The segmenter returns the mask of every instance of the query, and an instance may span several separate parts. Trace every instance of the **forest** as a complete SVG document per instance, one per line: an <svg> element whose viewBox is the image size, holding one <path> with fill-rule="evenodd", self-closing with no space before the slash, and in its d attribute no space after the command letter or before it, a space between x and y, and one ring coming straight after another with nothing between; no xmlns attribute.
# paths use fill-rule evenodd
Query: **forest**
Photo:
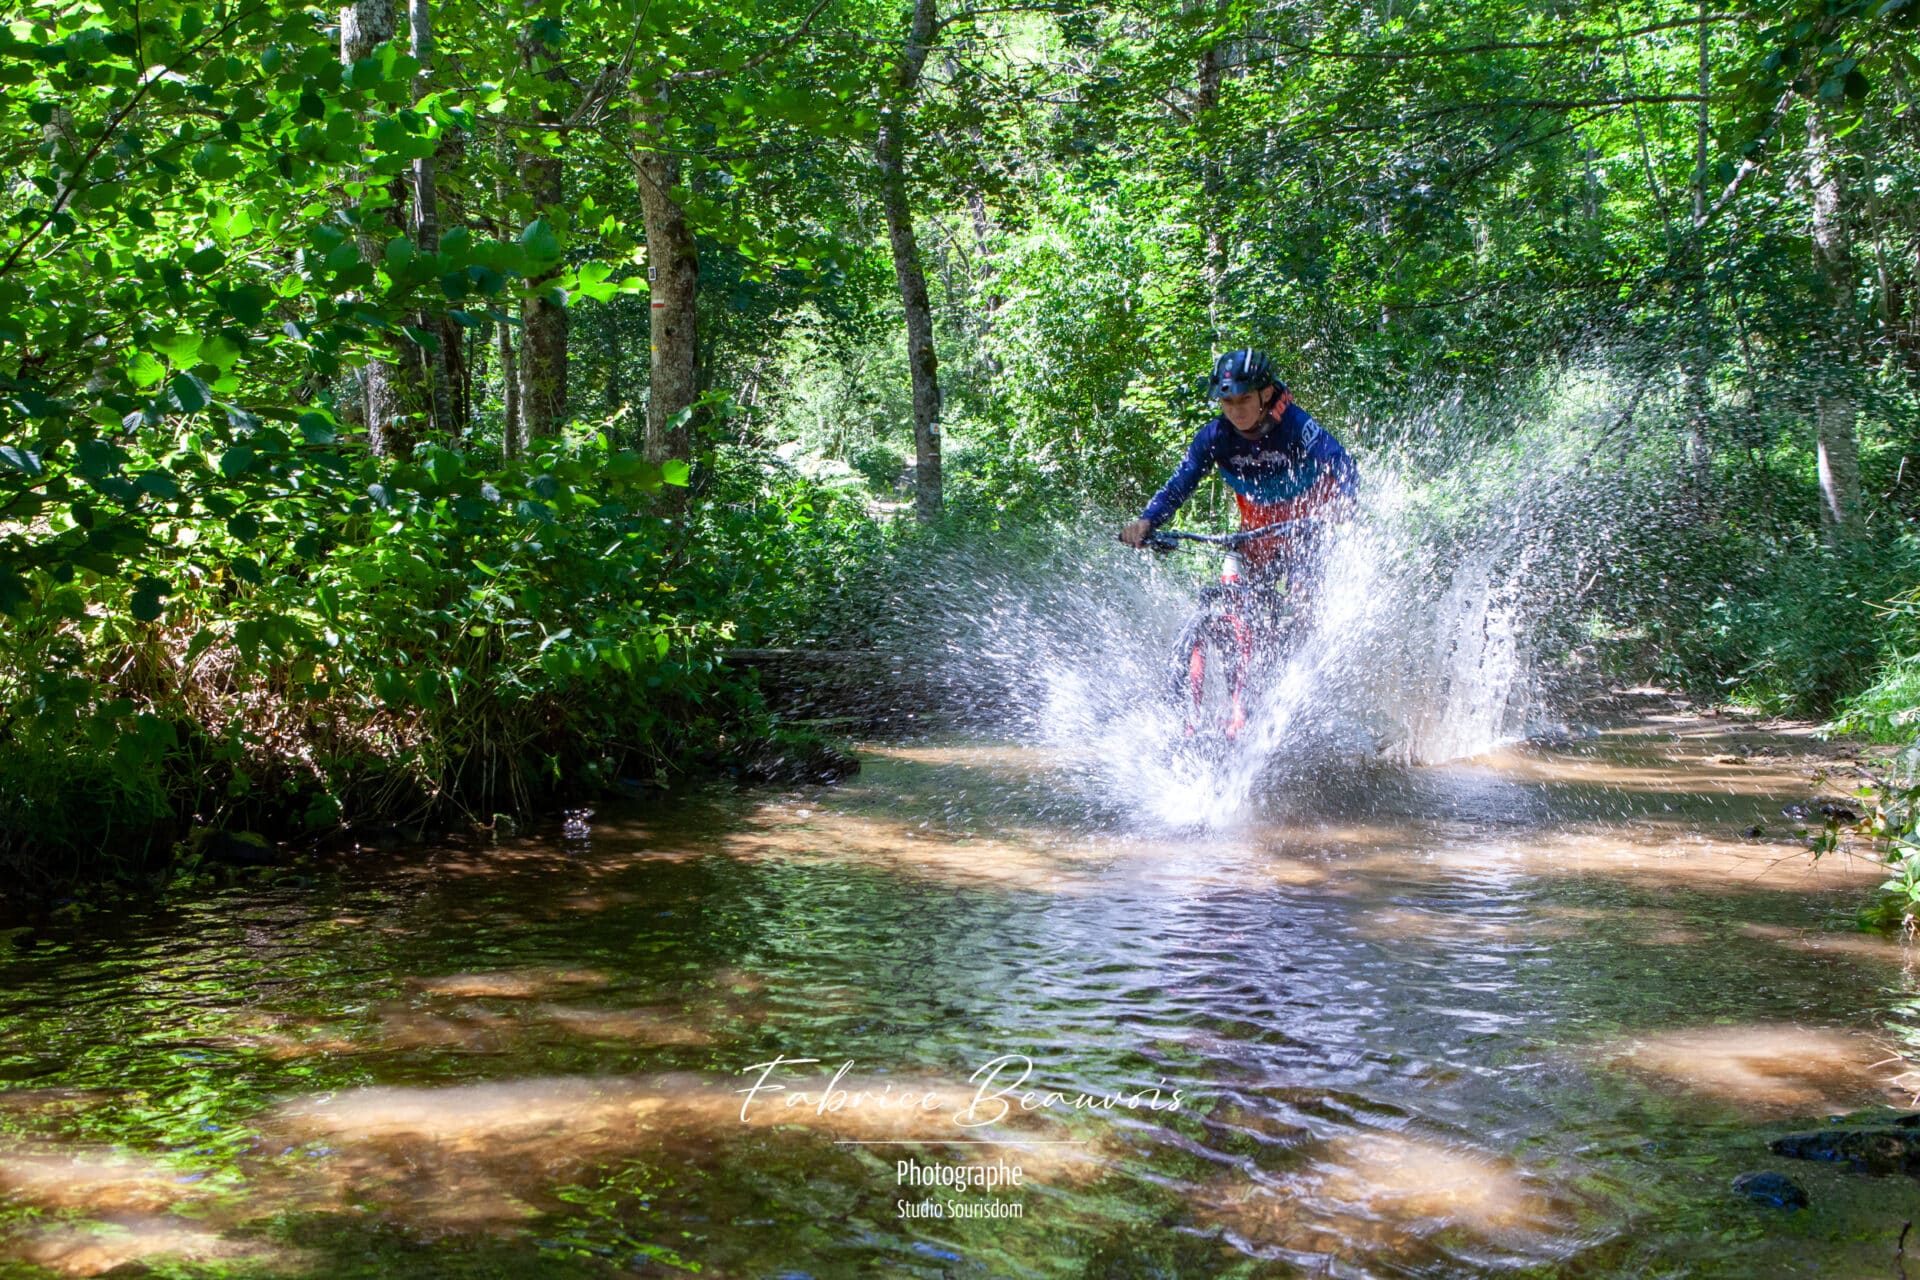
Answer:
<svg viewBox="0 0 1920 1280"><path fill-rule="evenodd" d="M1160 484L1208 407L1203 379L1220 350L1263 347L1299 400L1359 458L1376 508L1444 560L1490 549L1525 558L1539 661L1903 742L1920 707L1920 468L1911 465L1920 424L1920 0L1772 0L1735 11L1689 0L1013 3L739 0L365 0L334 11L265 0L25 2L0 36L0 860L29 880L154 866L197 827L291 837L353 824L476 821L715 766L731 744L778 732L738 650L870 646L938 555L994 539L1102 548ZM1202 491L1195 526L1226 520L1220 492Z"/></svg>

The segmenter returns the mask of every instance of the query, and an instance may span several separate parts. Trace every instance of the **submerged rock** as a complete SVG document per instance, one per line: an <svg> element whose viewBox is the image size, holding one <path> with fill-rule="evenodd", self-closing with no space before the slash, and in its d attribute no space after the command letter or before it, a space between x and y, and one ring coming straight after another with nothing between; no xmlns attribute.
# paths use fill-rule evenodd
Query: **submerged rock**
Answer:
<svg viewBox="0 0 1920 1280"><path fill-rule="evenodd" d="M1809 1198L1803 1187L1787 1175L1772 1171L1756 1171L1741 1174L1733 1180L1732 1189L1736 1194L1756 1202L1789 1209L1803 1208L1809 1204Z"/></svg>
<svg viewBox="0 0 1920 1280"><path fill-rule="evenodd" d="M1854 1170L1880 1174L1899 1173L1920 1174L1920 1127L1915 1126L1920 1117L1902 1117L1884 1125L1872 1127L1844 1127L1790 1134L1771 1141L1768 1147L1777 1154L1793 1158L1846 1164Z"/></svg>
<svg viewBox="0 0 1920 1280"><path fill-rule="evenodd" d="M233 832L202 828L197 830L184 842L186 851L197 856L203 862L236 866L267 866L277 864L281 859L280 852L263 837L251 831Z"/></svg>
<svg viewBox="0 0 1920 1280"><path fill-rule="evenodd" d="M1844 826L1858 824L1861 815L1851 803L1842 800L1816 799L1803 803L1790 804L1781 810L1782 816L1801 821L1810 821L1814 818Z"/></svg>

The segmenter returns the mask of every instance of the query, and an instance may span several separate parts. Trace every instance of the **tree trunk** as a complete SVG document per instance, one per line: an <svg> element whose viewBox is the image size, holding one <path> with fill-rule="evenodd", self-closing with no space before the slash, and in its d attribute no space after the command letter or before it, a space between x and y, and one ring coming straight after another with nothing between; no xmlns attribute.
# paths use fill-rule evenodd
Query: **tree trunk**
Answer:
<svg viewBox="0 0 1920 1280"><path fill-rule="evenodd" d="M1200 55L1197 72L1198 84L1193 110L1193 123L1201 137L1199 151L1201 159L1202 217L1206 237L1203 279L1207 294L1208 321L1212 350L1222 349L1226 340L1223 333L1224 283L1227 253L1223 225L1223 165L1216 148L1205 143L1205 126L1218 105L1221 80L1227 50L1224 42L1216 40Z"/></svg>
<svg viewBox="0 0 1920 1280"><path fill-rule="evenodd" d="M1833 316L1827 329L1829 347L1815 372L1816 402L1816 447L1823 530L1829 545L1838 548L1856 538L1862 530L1855 401L1851 377L1854 352L1854 277L1852 249L1843 197L1843 175L1833 154L1830 126L1822 104L1816 100L1808 104L1807 175L1815 259Z"/></svg>
<svg viewBox="0 0 1920 1280"><path fill-rule="evenodd" d="M442 439L453 440L457 434L452 405L453 393L449 374L451 345L455 338L445 318L421 312L416 319L417 329L435 339L431 347L423 346L421 350L430 397L431 427ZM415 159L412 166L412 234L418 252L430 255L439 252L439 223L435 158L432 154ZM414 85L416 103L429 92L432 51L430 0L409 0L408 10L411 51L418 64Z"/></svg>
<svg viewBox="0 0 1920 1280"><path fill-rule="evenodd" d="M521 406L519 376L511 325L503 318L495 323L499 368L502 381L502 458L515 459L523 456L525 436ZM501 130L497 142L499 167L495 193L498 208L505 211L508 207L505 175L516 167L513 163L515 149L506 131Z"/></svg>
<svg viewBox="0 0 1920 1280"><path fill-rule="evenodd" d="M541 288L556 279L563 268L558 263L549 271L528 281L530 295L522 301L521 313L523 332L519 366L521 411L529 440L557 436L566 417L569 317L566 307ZM522 150L518 176L523 188L543 214L563 203L563 169L559 155L543 148ZM551 63L555 53L530 34L523 35L519 45L523 66L532 71L536 61ZM549 106L542 108L538 116L545 123L559 123L559 115Z"/></svg>
<svg viewBox="0 0 1920 1280"><path fill-rule="evenodd" d="M511 333L511 325L497 322L498 356L503 386L503 407L502 452L503 458L512 459L522 456L524 435L522 424L519 379L516 356Z"/></svg>
<svg viewBox="0 0 1920 1280"><path fill-rule="evenodd" d="M651 354L644 455L652 462L691 461L690 431L684 414L696 403L698 340L697 309L698 258L694 235L673 192L678 166L664 145L665 119L669 103L668 88L663 82L655 95L655 108L635 121L636 144L633 156L647 244ZM681 490L668 490L665 495L671 503Z"/></svg>
<svg viewBox="0 0 1920 1280"><path fill-rule="evenodd" d="M406 409L401 365L376 355L365 368L365 410L369 447L372 454L406 456L411 446L404 419ZM356 0L341 10L341 61L348 66L371 54L377 45L395 38L397 19L395 0ZM385 245L365 230L358 238L361 255L366 262L380 262ZM398 230L388 211L371 220L371 228L389 227Z"/></svg>
<svg viewBox="0 0 1920 1280"><path fill-rule="evenodd" d="M938 519L943 505L939 417L941 402L930 303L915 236L906 177L907 115L934 33L934 0L914 0L911 23L890 100L883 104L875 145L883 204L906 323L914 418L916 516L925 523Z"/></svg>
<svg viewBox="0 0 1920 1280"><path fill-rule="evenodd" d="M1695 335L1687 370L1689 409L1687 455L1696 498L1703 498L1710 490L1709 386L1708 381L1711 353L1705 238L1710 127L1710 101L1709 6L1706 0L1700 0L1698 11L1698 90L1700 95L1696 123L1695 167L1692 185L1692 232L1689 246L1692 263Z"/></svg>
<svg viewBox="0 0 1920 1280"><path fill-rule="evenodd" d="M1000 360L990 353L991 349L985 341L992 334L997 315L1005 300L998 288L998 272L992 241L993 228L983 194L977 188L968 195L974 233L977 266L972 283L972 291L976 301L974 322L978 369L986 376L986 390L992 395L1002 367Z"/></svg>

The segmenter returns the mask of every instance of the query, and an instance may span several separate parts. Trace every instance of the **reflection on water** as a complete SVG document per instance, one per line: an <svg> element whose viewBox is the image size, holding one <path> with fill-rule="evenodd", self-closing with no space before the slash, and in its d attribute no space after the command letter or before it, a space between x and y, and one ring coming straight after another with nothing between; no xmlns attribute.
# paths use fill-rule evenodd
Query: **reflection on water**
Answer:
<svg viewBox="0 0 1920 1280"><path fill-rule="evenodd" d="M1774 1166L1764 1137L1830 1113L1907 1100L1891 1012L1913 997L1908 955L1895 942L1840 931L1875 868L1799 852L1777 811L1815 791L1790 739L1752 755L1757 738L1678 719L1557 749L1518 749L1440 769L1347 766L1269 778L1263 803L1228 830L1145 833L1063 779L1061 758L1006 745L947 741L874 745L860 778L838 789L690 798L671 814L600 815L590 840L541 838L346 865L315 889L233 889L40 941L9 959L0 1007L0 1273L27 1275L607 1275L611 1274L1033 1276L1679 1274L1732 1276L1882 1273L1913 1186L1801 1165L1814 1207L1790 1218L1732 1197L1735 1174ZM1021 1168L1022 1183L988 1192L902 1186L900 1165ZM964 1123L985 1087L976 1073L999 1057L1032 1065L991 1125ZM901 1216L901 1201L1017 1205L1020 1217ZM778 1056L818 1060L770 1071L781 1092L739 1092Z"/></svg>

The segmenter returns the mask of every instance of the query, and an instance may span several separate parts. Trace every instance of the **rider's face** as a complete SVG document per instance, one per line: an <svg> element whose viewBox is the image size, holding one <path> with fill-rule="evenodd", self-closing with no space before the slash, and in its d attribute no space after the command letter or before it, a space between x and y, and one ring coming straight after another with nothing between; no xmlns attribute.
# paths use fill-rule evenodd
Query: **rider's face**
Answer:
<svg viewBox="0 0 1920 1280"><path fill-rule="evenodd" d="M1261 403L1261 394L1258 390L1223 397L1220 402L1223 412L1233 427L1243 435L1252 436L1259 434L1262 425L1260 421L1265 415Z"/></svg>

